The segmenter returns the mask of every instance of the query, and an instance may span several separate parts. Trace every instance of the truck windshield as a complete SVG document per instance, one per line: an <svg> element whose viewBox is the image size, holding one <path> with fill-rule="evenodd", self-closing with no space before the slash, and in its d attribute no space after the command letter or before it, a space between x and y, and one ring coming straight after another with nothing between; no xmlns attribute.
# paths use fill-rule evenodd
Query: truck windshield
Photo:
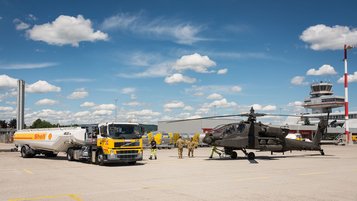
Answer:
<svg viewBox="0 0 357 201"><path fill-rule="evenodd" d="M118 139L140 139L141 127L137 125L119 124L111 124L109 125L108 126L108 133L110 137Z"/></svg>

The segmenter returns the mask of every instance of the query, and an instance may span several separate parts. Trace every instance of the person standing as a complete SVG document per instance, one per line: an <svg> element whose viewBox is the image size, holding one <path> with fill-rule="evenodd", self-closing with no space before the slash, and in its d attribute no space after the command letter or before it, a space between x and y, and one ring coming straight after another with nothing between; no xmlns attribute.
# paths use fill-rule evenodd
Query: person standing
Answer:
<svg viewBox="0 0 357 201"><path fill-rule="evenodd" d="M213 158L213 154L216 153L219 155L220 158L222 153L221 152L221 150L220 150L215 146L213 146L211 152L211 154L209 158Z"/></svg>
<svg viewBox="0 0 357 201"><path fill-rule="evenodd" d="M185 142L181 137L180 135L179 138L176 142L176 145L178 149L178 158L180 159L184 158L182 156L183 149L185 144Z"/></svg>
<svg viewBox="0 0 357 201"><path fill-rule="evenodd" d="M157 158L157 144L154 138L153 138L150 144L151 146L151 154L149 159L152 160L154 157L155 161Z"/></svg>
<svg viewBox="0 0 357 201"><path fill-rule="evenodd" d="M194 150L196 147L197 146L195 141L194 141L192 137L188 143L187 142L188 153L188 157L194 157Z"/></svg>

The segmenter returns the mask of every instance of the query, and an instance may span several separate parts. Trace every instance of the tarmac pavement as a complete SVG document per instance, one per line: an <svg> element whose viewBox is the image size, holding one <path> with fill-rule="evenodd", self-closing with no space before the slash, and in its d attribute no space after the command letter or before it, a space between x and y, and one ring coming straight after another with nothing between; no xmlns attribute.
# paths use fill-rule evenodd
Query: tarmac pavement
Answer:
<svg viewBox="0 0 357 201"><path fill-rule="evenodd" d="M219 158L216 154L213 159L208 159L210 148L199 148L195 150L195 157L181 159L177 159L177 149L165 150L158 150L158 160L148 160L150 150L145 150L144 160L132 166L122 164L118 165L99 166L82 162L70 162L66 160L65 153L55 158L46 158L42 156L26 159L21 158L19 152L0 152L0 201L22 201L26 200L45 201L88 201L151 200L155 201L166 200L174 201L191 200L205 201L218 200L263 200L274 201L281 200L298 201L302 200L327 201L357 201L357 145L341 146L328 145L323 147L326 155L322 156L317 152L288 152L283 155L279 153L272 155L268 152L256 152L256 160L250 162L238 151L238 159ZM186 148L183 153L188 153Z"/></svg>
<svg viewBox="0 0 357 201"><path fill-rule="evenodd" d="M15 145L12 143L0 143L0 152L8 152L17 151L14 149L16 149Z"/></svg>

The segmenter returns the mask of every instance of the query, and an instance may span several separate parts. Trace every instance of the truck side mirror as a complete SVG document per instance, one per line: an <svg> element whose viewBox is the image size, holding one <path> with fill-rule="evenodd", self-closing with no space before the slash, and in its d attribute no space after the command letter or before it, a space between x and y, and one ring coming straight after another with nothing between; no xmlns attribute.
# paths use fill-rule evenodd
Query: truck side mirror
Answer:
<svg viewBox="0 0 357 201"><path fill-rule="evenodd" d="M95 136L99 135L99 131L98 127L97 127L93 129L93 132Z"/></svg>

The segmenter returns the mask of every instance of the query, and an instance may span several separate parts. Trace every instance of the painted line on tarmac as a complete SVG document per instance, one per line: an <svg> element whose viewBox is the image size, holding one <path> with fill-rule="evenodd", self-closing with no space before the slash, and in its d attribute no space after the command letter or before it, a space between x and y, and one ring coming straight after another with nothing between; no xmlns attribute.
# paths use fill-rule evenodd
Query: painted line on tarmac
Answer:
<svg viewBox="0 0 357 201"><path fill-rule="evenodd" d="M73 194L64 194L60 195L56 195L44 196L29 198L17 198L7 200L9 201L27 201L44 200L52 199L63 198L69 198L74 201L84 201L79 197L77 196L79 195Z"/></svg>
<svg viewBox="0 0 357 201"><path fill-rule="evenodd" d="M25 172L29 174L35 174L33 172L27 169L23 169L24 171Z"/></svg>
<svg viewBox="0 0 357 201"><path fill-rule="evenodd" d="M329 174L329 172L311 172L309 173L301 173L297 175L302 176L307 176L316 175L320 175Z"/></svg>

